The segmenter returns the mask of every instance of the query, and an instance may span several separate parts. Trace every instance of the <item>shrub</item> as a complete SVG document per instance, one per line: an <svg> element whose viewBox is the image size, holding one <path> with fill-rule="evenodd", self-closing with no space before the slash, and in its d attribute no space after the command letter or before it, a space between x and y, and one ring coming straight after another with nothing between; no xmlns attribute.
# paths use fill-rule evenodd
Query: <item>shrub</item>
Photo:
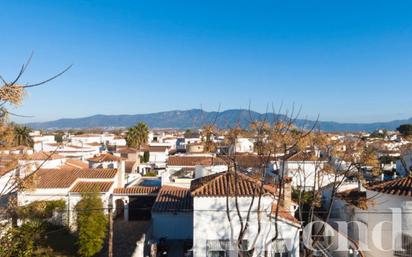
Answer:
<svg viewBox="0 0 412 257"><path fill-rule="evenodd" d="M78 243L79 248L78 252L80 256L88 257L93 256L101 250L103 246L106 235L107 225L108 221L106 216L104 213L103 204L100 197L98 191L88 193L83 193L81 201L75 207L77 215Z"/></svg>

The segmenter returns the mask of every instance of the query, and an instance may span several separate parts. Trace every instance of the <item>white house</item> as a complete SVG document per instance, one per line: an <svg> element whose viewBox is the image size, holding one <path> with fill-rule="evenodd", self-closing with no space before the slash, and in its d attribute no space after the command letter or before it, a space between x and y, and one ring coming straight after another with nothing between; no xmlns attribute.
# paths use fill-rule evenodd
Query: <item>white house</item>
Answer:
<svg viewBox="0 0 412 257"><path fill-rule="evenodd" d="M73 158L83 160L87 160L85 159L90 158L100 153L101 147L99 146L91 146L87 144L80 145L70 144L43 144L42 147L43 151L46 151L55 152L59 154L68 158ZM94 143L90 143L88 144L92 144Z"/></svg>
<svg viewBox="0 0 412 257"><path fill-rule="evenodd" d="M61 222L68 222L69 226L73 227L74 221L74 209L77 203L81 198L81 192L91 192L95 189L99 190L105 209L108 205L114 188L123 188L125 184L125 174L123 168L117 169L41 169L36 172L36 178L32 189L18 192L17 197L18 205L23 206L29 204L35 201L50 200L63 200L66 202L67 212L65 215L66 219ZM119 165L119 167L123 167L123 165Z"/></svg>
<svg viewBox="0 0 412 257"><path fill-rule="evenodd" d="M90 169L91 168L118 168L118 164L121 163L125 164L124 163L122 158L111 154L101 154L94 157L88 159Z"/></svg>
<svg viewBox="0 0 412 257"><path fill-rule="evenodd" d="M167 163L166 169L164 173L162 173L162 185L172 185L177 183L182 185L182 187L184 183L186 187L190 186L190 181L195 178L198 178L227 170L227 164L221 159L215 157L211 155L178 155L176 156L169 156ZM177 181L173 174L183 171L190 171L191 177L183 176L184 178ZM184 174L189 173L187 172L183 172Z"/></svg>
<svg viewBox="0 0 412 257"><path fill-rule="evenodd" d="M234 145L230 147L229 151L232 153L253 153L254 151L254 143L252 139L246 138L237 138Z"/></svg>
<svg viewBox="0 0 412 257"><path fill-rule="evenodd" d="M324 170L325 164L327 164L327 159L325 158L318 157L311 153L301 152L291 157L284 162L283 161L279 162L278 170L282 171L284 169L285 173L284 175L292 178L292 188L299 188L304 189L307 191L317 190L335 181L335 177L338 176L333 172L329 172ZM276 168L273 170L277 170Z"/></svg>
<svg viewBox="0 0 412 257"><path fill-rule="evenodd" d="M193 237L193 202L190 191L191 189L173 186L162 186L158 194L152 209L153 237L157 239L165 237L170 240L191 240Z"/></svg>
<svg viewBox="0 0 412 257"><path fill-rule="evenodd" d="M365 189L359 184L345 190L340 190L337 195L332 208L331 219L332 222L340 221L349 222L346 235L353 241L358 242L358 245L362 245L367 246L363 252L366 257L376 257L411 256L412 254L412 177L408 176L392 180L365 185ZM324 202L328 202L329 196L324 194Z"/></svg>
<svg viewBox="0 0 412 257"><path fill-rule="evenodd" d="M155 165L156 167L165 168L169 152L169 146L161 145L149 145L149 162Z"/></svg>
<svg viewBox="0 0 412 257"><path fill-rule="evenodd" d="M235 180L235 174L230 172L224 172L205 177L192 181L191 192L193 199L193 256L197 257L208 256L230 256L230 253L237 250L237 241L241 228L239 213L245 223L250 212L249 225L242 238L241 250L249 250L254 249L252 256L299 256L299 239L300 223L294 218L293 213L287 205L279 205L276 195L276 187L265 185L260 207L258 207L257 201L252 202L261 182L239 172ZM262 229L258 234L258 214L261 215ZM279 207L279 215L275 218L274 211ZM237 198L235 195L236 181L237 181ZM275 224L277 224L278 233L276 233ZM236 208L236 201L239 208Z"/></svg>

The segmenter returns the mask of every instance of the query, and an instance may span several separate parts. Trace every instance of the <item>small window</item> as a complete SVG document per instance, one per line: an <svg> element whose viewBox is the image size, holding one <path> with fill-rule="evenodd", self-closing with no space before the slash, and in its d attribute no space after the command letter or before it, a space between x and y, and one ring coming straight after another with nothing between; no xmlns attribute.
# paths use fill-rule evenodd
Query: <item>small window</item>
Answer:
<svg viewBox="0 0 412 257"><path fill-rule="evenodd" d="M225 239L223 240L207 240L207 257L228 257L232 255L234 255L229 252L233 251L233 247L230 241L230 240ZM243 240L242 243L242 249L246 251L247 249L248 244L247 240Z"/></svg>

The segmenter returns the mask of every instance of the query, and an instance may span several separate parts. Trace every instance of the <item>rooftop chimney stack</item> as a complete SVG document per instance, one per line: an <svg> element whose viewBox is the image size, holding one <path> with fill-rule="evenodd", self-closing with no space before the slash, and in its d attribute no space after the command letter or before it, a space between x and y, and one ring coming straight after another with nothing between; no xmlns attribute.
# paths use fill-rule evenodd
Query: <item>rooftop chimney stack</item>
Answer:
<svg viewBox="0 0 412 257"><path fill-rule="evenodd" d="M283 196L281 202L283 208L288 211L292 214L294 214L293 204L292 197L292 178L290 177L283 177Z"/></svg>

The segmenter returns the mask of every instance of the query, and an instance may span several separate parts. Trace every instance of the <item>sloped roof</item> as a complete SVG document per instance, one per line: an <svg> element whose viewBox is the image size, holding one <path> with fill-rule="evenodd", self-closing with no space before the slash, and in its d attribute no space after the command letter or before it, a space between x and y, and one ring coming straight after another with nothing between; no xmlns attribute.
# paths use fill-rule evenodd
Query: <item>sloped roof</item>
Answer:
<svg viewBox="0 0 412 257"><path fill-rule="evenodd" d="M402 196L412 196L412 176L406 176L408 177L404 177L388 181L380 182L366 185L365 187L369 190L375 191L377 192L395 195Z"/></svg>
<svg viewBox="0 0 412 257"><path fill-rule="evenodd" d="M136 153L139 151L135 148L129 147L124 147L117 149L116 152L121 153Z"/></svg>
<svg viewBox="0 0 412 257"><path fill-rule="evenodd" d="M276 209L278 205L279 207L277 208L279 208L277 212L278 212L278 217L282 218L291 222L298 224L300 224L299 220L298 220L288 211L284 209L281 205L273 204L272 203L272 207L271 211L272 215L276 215Z"/></svg>
<svg viewBox="0 0 412 257"><path fill-rule="evenodd" d="M99 192L108 192L113 184L113 182L77 182L74 186L70 191L71 192L92 192L95 190L97 190Z"/></svg>
<svg viewBox="0 0 412 257"><path fill-rule="evenodd" d="M123 158L110 154L101 154L99 155L88 159L88 161L89 161L97 163L106 162L115 162L123 160L121 159Z"/></svg>
<svg viewBox="0 0 412 257"><path fill-rule="evenodd" d="M193 210L193 200L190 193L190 189L186 188L177 187L171 186L162 186L152 208L152 212L189 212Z"/></svg>
<svg viewBox="0 0 412 257"><path fill-rule="evenodd" d="M224 165L226 164L222 159L214 157L204 156L171 156L168 158L167 165L170 166L189 166L204 165L208 166L217 165Z"/></svg>
<svg viewBox="0 0 412 257"><path fill-rule="evenodd" d="M117 169L62 169L39 169L35 174L35 187L38 188L48 189L55 188L68 188L74 183L76 179L80 178L89 179L113 179L117 173Z"/></svg>
<svg viewBox="0 0 412 257"><path fill-rule="evenodd" d="M222 172L196 179L191 182L191 190L192 196L236 196L248 196L259 195L260 189L262 185L260 181L249 176L241 172ZM276 194L276 187L272 185L263 185L263 193Z"/></svg>
<svg viewBox="0 0 412 257"><path fill-rule="evenodd" d="M133 186L135 187L121 188L115 188L114 190L114 194L123 195L142 195L155 194L159 192L160 188L161 187L145 186Z"/></svg>
<svg viewBox="0 0 412 257"><path fill-rule="evenodd" d="M69 166L73 168L77 168L86 169L90 166L87 163L77 159L67 159L65 163L65 165Z"/></svg>
<svg viewBox="0 0 412 257"><path fill-rule="evenodd" d="M168 149L170 148L167 146L157 146L149 145L149 152L164 152Z"/></svg>
<svg viewBox="0 0 412 257"><path fill-rule="evenodd" d="M18 159L25 160L49 160L64 159L65 157L54 153L46 152L43 151L39 152L35 152L31 154L22 154L18 155Z"/></svg>

